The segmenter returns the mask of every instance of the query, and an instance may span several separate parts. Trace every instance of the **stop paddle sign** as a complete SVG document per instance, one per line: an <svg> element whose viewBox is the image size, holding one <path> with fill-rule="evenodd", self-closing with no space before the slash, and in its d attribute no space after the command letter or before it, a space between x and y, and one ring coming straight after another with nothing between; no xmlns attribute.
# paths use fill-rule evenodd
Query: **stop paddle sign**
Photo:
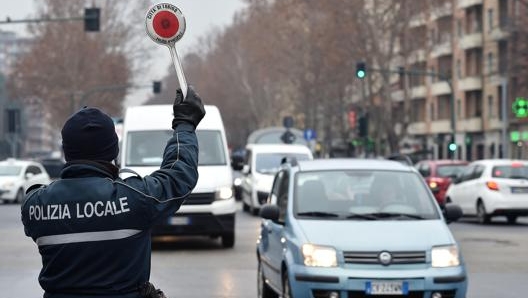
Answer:
<svg viewBox="0 0 528 298"><path fill-rule="evenodd" d="M149 8L146 15L145 22L147 35L155 42L159 44L168 46L169 48L181 89L185 99L187 92L187 85L182 66L175 45L184 35L186 27L185 19L180 9L172 4L168 3L158 3Z"/></svg>

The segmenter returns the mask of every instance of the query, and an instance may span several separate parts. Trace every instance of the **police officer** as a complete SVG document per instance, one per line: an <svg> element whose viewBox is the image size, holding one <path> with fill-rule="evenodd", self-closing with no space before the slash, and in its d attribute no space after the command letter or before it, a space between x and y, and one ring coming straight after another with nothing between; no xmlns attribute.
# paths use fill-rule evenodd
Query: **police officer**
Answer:
<svg viewBox="0 0 528 298"><path fill-rule="evenodd" d="M181 89L177 93L173 108L174 117L172 121L173 136L167 141L160 169L145 177L134 176L123 180L118 177L118 168L112 163L118 156L118 139L112 119L97 108L84 108L70 117L61 130L63 151L67 162L61 173L61 178L47 186L42 186L28 191L25 202L20 209L26 235L32 238L38 247L43 266L39 276L39 282L44 291L44 298L112 298L164 297L161 291L157 290L149 283L151 252L150 229L154 222L168 216L178 210L197 182L198 144L194 130L206 113L197 93L190 87L184 101Z"/></svg>

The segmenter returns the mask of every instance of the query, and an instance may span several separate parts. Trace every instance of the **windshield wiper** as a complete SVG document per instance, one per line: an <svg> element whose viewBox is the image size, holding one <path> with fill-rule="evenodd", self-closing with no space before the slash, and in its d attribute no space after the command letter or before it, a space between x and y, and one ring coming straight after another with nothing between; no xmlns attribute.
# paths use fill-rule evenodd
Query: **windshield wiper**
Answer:
<svg viewBox="0 0 528 298"><path fill-rule="evenodd" d="M422 216L413 214L404 213L384 212L380 212L376 213L370 213L367 215L373 216L377 218L394 218L396 217L401 218L422 219L426 219Z"/></svg>
<svg viewBox="0 0 528 298"><path fill-rule="evenodd" d="M305 212L301 212L296 214L299 216L305 216L322 217L339 217L339 215L334 213L318 211L309 211Z"/></svg>
<svg viewBox="0 0 528 298"><path fill-rule="evenodd" d="M379 218L373 214L369 213L364 214L360 213L351 213L345 218L350 219L363 219L372 220L376 220Z"/></svg>

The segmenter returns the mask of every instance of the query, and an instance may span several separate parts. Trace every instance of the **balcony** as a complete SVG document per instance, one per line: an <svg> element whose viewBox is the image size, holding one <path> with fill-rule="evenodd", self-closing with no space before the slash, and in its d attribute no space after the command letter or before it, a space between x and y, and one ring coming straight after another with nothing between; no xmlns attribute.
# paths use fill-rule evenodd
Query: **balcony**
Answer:
<svg viewBox="0 0 528 298"><path fill-rule="evenodd" d="M488 120L488 128L489 130L493 130L502 129L502 121L500 119L496 118L493 118Z"/></svg>
<svg viewBox="0 0 528 298"><path fill-rule="evenodd" d="M458 3L457 8L462 9L464 9L473 6L478 5L482 5L483 1L484 0L458 0Z"/></svg>
<svg viewBox="0 0 528 298"><path fill-rule="evenodd" d="M433 84L431 88L431 91L434 96L444 95L447 94L451 94L451 89L449 85L446 81L441 81Z"/></svg>
<svg viewBox="0 0 528 298"><path fill-rule="evenodd" d="M412 122L414 123L410 123L408 127L408 133L411 135L422 135L427 133L427 127L426 122Z"/></svg>
<svg viewBox="0 0 528 298"><path fill-rule="evenodd" d="M391 93L391 97L393 101L400 102L404 100L404 90L398 90Z"/></svg>
<svg viewBox="0 0 528 298"><path fill-rule="evenodd" d="M472 77L467 77L462 79L458 81L458 89L465 91L475 90L479 90L482 89L482 79L478 76L470 76Z"/></svg>
<svg viewBox="0 0 528 298"><path fill-rule="evenodd" d="M483 34L480 32L475 32L473 33L467 34L460 38L459 43L460 48L464 49L465 50L469 49L474 48L482 47L483 41Z"/></svg>
<svg viewBox="0 0 528 298"><path fill-rule="evenodd" d="M450 123L450 120L445 119L447 120L442 120L432 121L431 124L431 128L430 133L434 134L437 133L448 133L452 131Z"/></svg>
<svg viewBox="0 0 528 298"><path fill-rule="evenodd" d="M409 23L410 28L413 28L426 25L427 24L426 20L425 15L424 13L421 13L411 17L410 24Z"/></svg>
<svg viewBox="0 0 528 298"><path fill-rule="evenodd" d="M427 92L425 84L420 86L414 87L411 90L411 98L425 98L426 96L426 92Z"/></svg>
<svg viewBox="0 0 528 298"><path fill-rule="evenodd" d="M496 27L489 33L490 38L495 41L498 41L506 39L510 36L509 32L504 28Z"/></svg>
<svg viewBox="0 0 528 298"><path fill-rule="evenodd" d="M426 53L425 49L420 49L415 51L410 55L409 59L409 63L411 64L414 64L419 62L423 62L426 61Z"/></svg>
<svg viewBox="0 0 528 298"><path fill-rule="evenodd" d="M450 2L444 2L443 5L442 5L438 7L434 7L431 13L431 20L434 21L440 18L452 15L453 14L452 3Z"/></svg>
<svg viewBox="0 0 528 298"><path fill-rule="evenodd" d="M480 117L474 117L472 118L465 119L463 120L459 120L457 123L457 130L461 131L472 132L479 132L483 130L482 122L482 118Z"/></svg>
<svg viewBox="0 0 528 298"><path fill-rule="evenodd" d="M450 41L446 41L436 45L432 48L431 55L432 58L436 58L441 56L450 55L452 52L452 45Z"/></svg>

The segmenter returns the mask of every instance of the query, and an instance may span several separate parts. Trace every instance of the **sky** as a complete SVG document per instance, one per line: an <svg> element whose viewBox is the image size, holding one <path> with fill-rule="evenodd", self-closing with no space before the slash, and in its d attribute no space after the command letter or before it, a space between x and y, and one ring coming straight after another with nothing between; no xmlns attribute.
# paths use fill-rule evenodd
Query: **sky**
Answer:
<svg viewBox="0 0 528 298"><path fill-rule="evenodd" d="M168 2L173 4L181 10L186 20L186 30L184 35L180 41L175 45L180 56L196 44L197 40L216 28L222 28L230 24L234 13L243 8L244 4L242 0L164 0L155 1L155 0L150 3ZM27 19L35 14L35 0L3 0L0 5L0 19L5 20L8 16L13 20ZM153 47L157 51L155 56L161 58L154 61L153 67L150 73L144 75L144 77L148 77L150 81L161 80L166 76L168 67L172 65L170 53L166 46ZM152 89L144 88L131 90L128 95L125 102L125 106L129 106L141 104L144 101L151 95ZM26 35L24 23L3 25L0 29L7 31L13 31L22 36ZM146 34L146 42L154 43Z"/></svg>

